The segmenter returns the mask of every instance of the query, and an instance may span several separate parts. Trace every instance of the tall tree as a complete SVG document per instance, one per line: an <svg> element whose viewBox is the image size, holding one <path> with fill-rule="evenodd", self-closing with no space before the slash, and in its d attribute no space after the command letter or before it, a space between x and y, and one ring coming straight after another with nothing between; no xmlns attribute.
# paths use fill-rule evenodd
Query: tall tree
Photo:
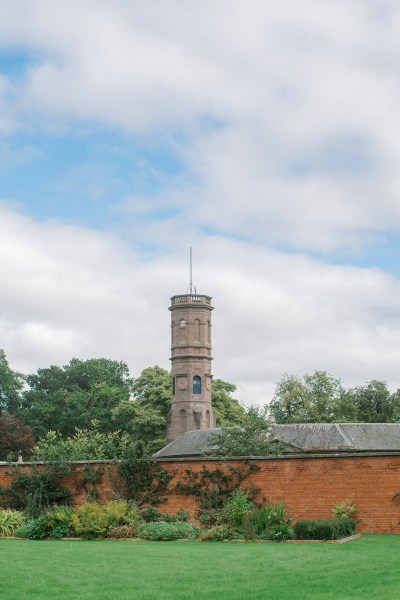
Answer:
<svg viewBox="0 0 400 600"><path fill-rule="evenodd" d="M0 460L6 460L11 453L13 459L15 461L21 451L24 458L28 457L32 450L35 442L35 439L31 427L27 425L20 420L13 416L5 413L0 413Z"/></svg>
<svg viewBox="0 0 400 600"><path fill-rule="evenodd" d="M64 436L71 436L74 432L76 427L83 429L90 427L91 421L96 420L100 431L105 432L113 430L112 411L115 406L129 399L131 391L131 380L126 363L103 358L82 361L74 358L69 364L62 367L54 366L47 368L39 369L37 373L27 376L28 389L23 394L23 401L19 416L32 427L36 437L42 437L50 430L58 431Z"/></svg>
<svg viewBox="0 0 400 600"><path fill-rule="evenodd" d="M270 405L270 411L277 423L332 422L338 420L338 406L344 394L344 390L339 379L335 378L323 371L316 371L311 374L307 374L302 378L292 375L284 375L277 385L275 393Z"/></svg>
<svg viewBox="0 0 400 600"><path fill-rule="evenodd" d="M217 419L217 426L222 427L233 425L238 425L243 423L246 415L246 410L232 395L236 390L236 386L232 384L217 378L212 380L212 406Z"/></svg>
<svg viewBox="0 0 400 600"><path fill-rule="evenodd" d="M399 389L396 393L391 394L385 381L373 380L363 386L359 386L348 391L348 396L355 407L357 412L357 422L393 422L399 419L400 413L400 396Z"/></svg>
<svg viewBox="0 0 400 600"><path fill-rule="evenodd" d="M14 415L19 409L21 401L21 393L24 383L24 378L22 374L12 370L9 365L4 350L0 349L0 412L6 412Z"/></svg>
<svg viewBox="0 0 400 600"><path fill-rule="evenodd" d="M113 410L113 420L116 427L133 435L135 439L145 441L154 452L166 444L166 418L170 408L171 400L171 376L169 372L161 367L155 366L144 369L138 377L134 379L132 384L133 398L119 403Z"/></svg>

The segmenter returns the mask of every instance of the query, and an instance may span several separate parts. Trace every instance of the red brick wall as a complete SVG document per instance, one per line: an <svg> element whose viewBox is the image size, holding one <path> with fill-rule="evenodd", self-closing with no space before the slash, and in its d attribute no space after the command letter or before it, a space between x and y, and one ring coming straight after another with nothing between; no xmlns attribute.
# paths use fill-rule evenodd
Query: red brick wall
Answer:
<svg viewBox="0 0 400 600"><path fill-rule="evenodd" d="M255 461L261 468L250 476L250 482L260 489L259 502L264 497L270 502L283 500L289 516L295 521L305 518L320 518L330 516L333 505L344 500L350 500L359 507L356 516L359 520L357 530L363 532L388 533L400 533L400 501L392 501L392 497L400 490L400 455L384 456L360 456L275 458ZM222 467L220 462L211 460L188 460L184 461L166 461L159 463L170 472L175 473L172 484L184 475L185 469L199 470L204 463L209 470ZM196 510L196 503L194 498L172 491L162 509L172 513L180 507L186 507L193 515ZM106 500L113 496L113 489L105 474L99 488L102 500ZM73 491L80 476L75 473L65 478L64 485ZM5 474L7 466L0 465L0 484L6 485L10 480ZM74 500L79 503L85 500L84 491ZM241 465L241 460L226 461L235 466Z"/></svg>

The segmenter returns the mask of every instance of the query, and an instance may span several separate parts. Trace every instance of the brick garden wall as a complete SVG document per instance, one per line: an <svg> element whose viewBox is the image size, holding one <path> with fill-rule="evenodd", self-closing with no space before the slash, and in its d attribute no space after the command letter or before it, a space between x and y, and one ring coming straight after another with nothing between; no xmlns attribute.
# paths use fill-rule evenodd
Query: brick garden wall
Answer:
<svg viewBox="0 0 400 600"><path fill-rule="evenodd" d="M400 501L392 501L392 497L400 490L400 454L384 455L300 456L262 459L254 460L261 468L250 476L251 483L260 489L258 500L265 498L270 502L283 500L289 515L294 521L305 518L320 518L330 516L333 504L345 500L350 500L359 507L356 516L359 520L357 530L363 532L386 533L400 533ZM191 460L168 460L160 461L160 465L175 475L172 484L183 477L186 469L200 470L204 464L209 469L224 468L224 463L214 460L195 459ZM195 499L172 490L162 510L173 512L183 506L193 514L197 511ZM105 465L105 474L98 488L102 500L110 499L115 494L106 471L115 468L115 465ZM74 473L65 478L64 484L73 493L80 478L79 471L83 465L76 464ZM9 466L0 464L0 484L7 485L11 479L5 474ZM85 493L83 489L74 501L78 503L85 500ZM238 466L243 462L239 460L225 461L234 466ZM21 465L21 470L29 469L29 465Z"/></svg>

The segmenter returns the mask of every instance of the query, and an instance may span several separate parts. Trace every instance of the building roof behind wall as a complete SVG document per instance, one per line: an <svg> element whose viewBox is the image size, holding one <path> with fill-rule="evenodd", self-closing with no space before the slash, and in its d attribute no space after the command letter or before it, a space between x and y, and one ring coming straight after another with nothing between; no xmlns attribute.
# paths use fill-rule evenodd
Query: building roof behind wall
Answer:
<svg viewBox="0 0 400 600"><path fill-rule="evenodd" d="M305 424L291 424L273 425L270 430L269 441L283 444L285 454L292 454L298 452L306 453L341 452L369 452L400 451L400 424L374 423L309 423ZM201 456L205 451L213 449L209 445L209 439L212 434L217 434L222 430L216 428L187 432L156 453L156 458L180 458Z"/></svg>

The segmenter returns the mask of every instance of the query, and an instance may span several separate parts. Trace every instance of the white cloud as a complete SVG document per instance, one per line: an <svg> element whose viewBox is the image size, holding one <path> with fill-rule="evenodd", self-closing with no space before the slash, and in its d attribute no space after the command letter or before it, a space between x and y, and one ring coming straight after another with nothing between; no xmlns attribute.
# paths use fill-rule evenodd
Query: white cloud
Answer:
<svg viewBox="0 0 400 600"><path fill-rule="evenodd" d="M66 363L72 356L89 357L103 355L127 361L134 374L154 362L168 367L169 340L168 301L170 295L185 291L186 273L181 257L190 245L195 245L199 288L215 297L215 374L239 384L240 397L248 403L270 398L275 383L284 371L299 373L323 368L352 385L377 377L399 386L397 351L400 337L399 280L380 271L328 264L330 255L357 256L380 237L400 230L399 177L400 65L400 6L393 1L283 0L278 3L255 1L151 2L55 0L16 0L0 4L0 49L21 49L30 56L25 72L0 78L0 132L11 135L13 131L51 134L54 128L78 130L82 122L114 128L138 139L169 145L183 162L185 171L150 197L126 192L113 214L123 214L119 231L136 247L157 248L159 255L131 250L115 237L58 221L36 222L5 204L0 207L0 275L2 280L0 339L14 367L28 372L51 363ZM31 144L13 145L8 139L0 145L3 167L39 157ZM82 164L59 176L58 186L79 187ZM326 263L307 257L305 253L326 253ZM299 255L270 250L270 246L304 252ZM85 179L97 184L96 172L90 171ZM87 195L99 193L96 186L87 186Z"/></svg>
<svg viewBox="0 0 400 600"><path fill-rule="evenodd" d="M321 369L343 378L346 385L360 384L373 378L386 379L392 387L400 386L398 371L398 349L400 341L400 281L376 270L327 265L303 256L288 255L216 237L196 240L194 268L194 279L199 292L213 295L214 375L238 384L238 395L246 404L269 401L277 381L284 372L303 373ZM126 361L135 376L145 367L157 364L169 369L169 297L177 293L185 293L189 273L180 252L146 260L110 236L86 229L50 222L41 223L31 220L3 204L0 208L0 277L3 285L0 303L0 339L13 368L28 372L53 364L65 364L73 356L84 358L103 356Z"/></svg>

